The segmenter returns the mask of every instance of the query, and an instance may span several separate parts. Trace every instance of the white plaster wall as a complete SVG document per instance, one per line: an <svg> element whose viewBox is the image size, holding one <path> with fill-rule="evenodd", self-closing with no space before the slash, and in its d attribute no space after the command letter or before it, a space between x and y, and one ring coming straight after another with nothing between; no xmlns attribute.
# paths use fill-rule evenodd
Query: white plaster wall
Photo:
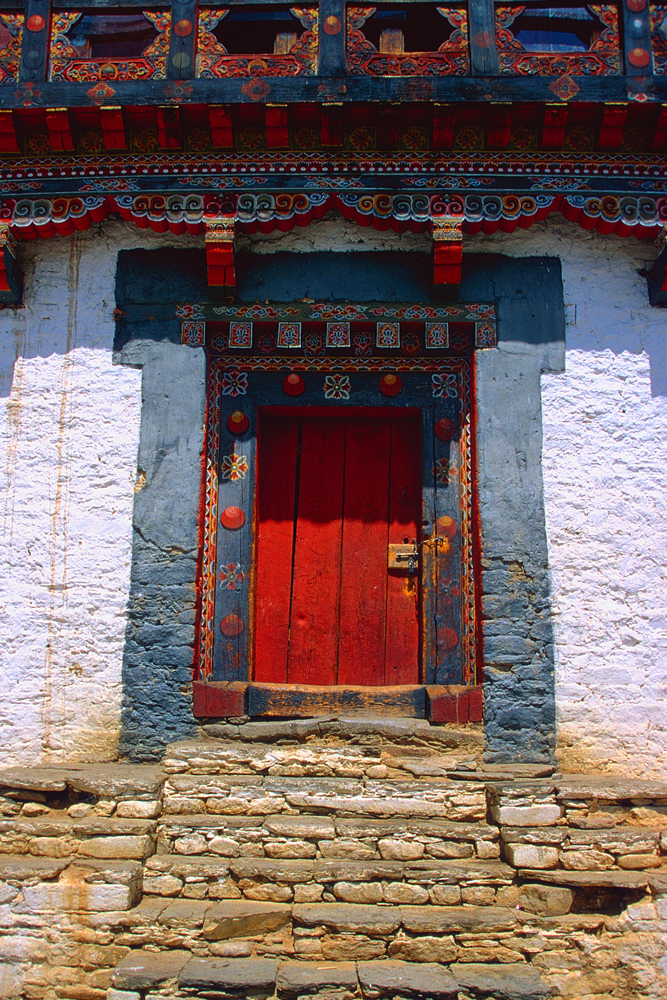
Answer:
<svg viewBox="0 0 667 1000"><path fill-rule="evenodd" d="M549 255L561 257L567 311L566 372L542 376L543 426L543 467L556 641L558 751L561 764L568 769L590 768L664 777L667 760L667 311L649 307L645 279L637 273L655 254L651 244L631 238L602 237L553 218L527 231L471 239L465 243L469 251L493 251L515 256Z"/></svg>
<svg viewBox="0 0 667 1000"><path fill-rule="evenodd" d="M192 244L191 238L159 237L119 223L66 238L32 242L21 249L26 274L25 309L0 311L0 704L0 764L112 759L116 754L120 719L121 667L131 559L131 520L141 404L141 371L112 365L114 290L117 253L123 248Z"/></svg>

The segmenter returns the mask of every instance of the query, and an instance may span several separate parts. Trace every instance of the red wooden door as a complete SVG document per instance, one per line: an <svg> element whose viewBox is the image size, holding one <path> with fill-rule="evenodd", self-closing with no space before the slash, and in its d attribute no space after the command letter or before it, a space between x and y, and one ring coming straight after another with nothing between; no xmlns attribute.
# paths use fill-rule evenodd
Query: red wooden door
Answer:
<svg viewBox="0 0 667 1000"><path fill-rule="evenodd" d="M264 682L325 685L381 685L419 683L418 575L388 569L388 545L418 539L421 516L421 473L420 414L413 410L368 409L362 410L273 410L260 414L258 454L258 512L254 680Z"/></svg>

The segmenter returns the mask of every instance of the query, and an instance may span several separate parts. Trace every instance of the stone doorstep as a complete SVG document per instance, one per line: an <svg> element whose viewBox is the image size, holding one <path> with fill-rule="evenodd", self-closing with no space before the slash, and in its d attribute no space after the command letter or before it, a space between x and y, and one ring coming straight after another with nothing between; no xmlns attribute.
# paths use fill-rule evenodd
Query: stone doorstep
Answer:
<svg viewBox="0 0 667 1000"><path fill-rule="evenodd" d="M320 717L274 721L264 721L256 720L240 724L220 723L211 723L203 725L203 732L209 737L252 742L303 741L318 737L346 741L352 738L374 738L382 740L395 740L455 748L471 745L483 750L484 739L481 725L432 725L424 719L360 715L338 716L330 715ZM172 746L180 748L197 741L183 741Z"/></svg>
<svg viewBox="0 0 667 1000"><path fill-rule="evenodd" d="M476 997L498 1000L542 1000L552 993L533 967L521 964L475 964L455 963L449 966L432 963L417 964L397 961L360 962L283 962L267 959L194 959L187 953L174 951L165 955L141 951L131 953L119 963L112 975L113 988L120 991L144 991L174 980L191 995L196 991L203 990L221 997L250 997L265 1000L277 993L281 1000L293 1000L304 995L331 994L331 990L350 995L360 993L369 1000L399 996L411 1000L454 1000L462 989L472 991Z"/></svg>

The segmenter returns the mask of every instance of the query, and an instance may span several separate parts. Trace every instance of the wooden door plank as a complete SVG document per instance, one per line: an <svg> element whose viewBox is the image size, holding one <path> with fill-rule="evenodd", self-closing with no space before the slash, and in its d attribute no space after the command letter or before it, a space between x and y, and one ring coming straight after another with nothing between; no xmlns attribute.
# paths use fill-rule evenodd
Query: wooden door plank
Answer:
<svg viewBox="0 0 667 1000"><path fill-rule="evenodd" d="M389 419L370 416L348 418L347 423L341 576L338 684L356 684L381 685L385 683L385 646L389 486L391 431Z"/></svg>
<svg viewBox="0 0 667 1000"><path fill-rule="evenodd" d="M295 493L298 456L299 417L286 415L264 415L261 420L258 460L257 586L256 595L256 633L254 671L255 680L286 684L289 640L289 617L294 537Z"/></svg>
<svg viewBox="0 0 667 1000"><path fill-rule="evenodd" d="M421 432L419 416L412 419L392 419L389 522L388 527L388 542L401 544L407 538L410 542L421 539L418 521L421 512L422 490ZM419 600L418 587L419 573L408 574L403 571L389 570L387 584L385 668L384 683L388 685L417 684L419 680Z"/></svg>
<svg viewBox="0 0 667 1000"><path fill-rule="evenodd" d="M298 684L335 684L337 676L339 603L345 443L345 417L333 416L304 419L303 428L296 539L293 575L288 668L288 682Z"/></svg>

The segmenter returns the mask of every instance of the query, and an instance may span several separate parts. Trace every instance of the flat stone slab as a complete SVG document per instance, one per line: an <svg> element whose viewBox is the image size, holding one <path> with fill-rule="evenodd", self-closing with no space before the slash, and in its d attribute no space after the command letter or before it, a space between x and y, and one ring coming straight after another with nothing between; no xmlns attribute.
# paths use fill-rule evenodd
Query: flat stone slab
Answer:
<svg viewBox="0 0 667 1000"><path fill-rule="evenodd" d="M630 799L667 799L667 781L651 779L628 778L623 776L605 775L595 776L570 774L556 782L557 798L562 799L600 799L608 801L616 801Z"/></svg>
<svg viewBox="0 0 667 1000"><path fill-rule="evenodd" d="M175 950L164 952L155 952L133 951L123 958L114 971L111 977L112 985L118 989L129 990L138 990L150 988L170 979L175 979L186 964L192 957L190 952Z"/></svg>
<svg viewBox="0 0 667 1000"><path fill-rule="evenodd" d="M358 904L328 903L296 904L293 908L293 920L295 924L305 926L324 926L338 932L347 932L374 935L387 935L397 930L401 922L400 909L387 906L378 906Z"/></svg>
<svg viewBox="0 0 667 1000"><path fill-rule="evenodd" d="M0 855L0 881L9 881L42 880L55 878L73 862L74 858L53 858L9 855Z"/></svg>
<svg viewBox="0 0 667 1000"><path fill-rule="evenodd" d="M277 964L276 960L256 959L192 959L181 971L178 978L179 986L184 989L214 990L217 997L245 997L261 1000L272 996L275 991Z"/></svg>
<svg viewBox="0 0 667 1000"><path fill-rule="evenodd" d="M582 887L632 889L644 888L648 885L650 876L648 872L636 871L607 870L601 871L570 871L557 869L547 870L519 869L518 874L520 878L534 882L538 881L552 884L576 887Z"/></svg>
<svg viewBox="0 0 667 1000"><path fill-rule="evenodd" d="M311 736L320 736L319 724L323 721L328 721L331 717L324 719L297 719L293 720L264 722L256 721L238 725L232 724L208 724L203 726L204 732L211 737L260 743L281 740L301 742ZM180 748L184 743L174 745Z"/></svg>
<svg viewBox="0 0 667 1000"><path fill-rule="evenodd" d="M396 961L382 961L378 962L358 962L358 976L363 996L369 1000L384 997L393 998L397 996L422 1000L443 1000L456 997L458 992L458 983L445 966L433 963L412 963Z"/></svg>
<svg viewBox="0 0 667 1000"><path fill-rule="evenodd" d="M285 904L230 900L223 903L214 904L207 912L203 930L203 937L209 941L217 941L254 936L275 931L289 922L291 915L291 906Z"/></svg>
<svg viewBox="0 0 667 1000"><path fill-rule="evenodd" d="M504 907L463 905L464 906L400 906L401 923L408 932L415 934L438 934L483 932L492 933L510 931L517 925L516 911Z"/></svg>
<svg viewBox="0 0 667 1000"><path fill-rule="evenodd" d="M121 795L154 793L159 789L164 778L164 769L156 765L111 764L76 764L57 767L14 767L0 771L0 786L20 790L46 792L64 792L68 786L74 790L101 797L116 797Z"/></svg>
<svg viewBox="0 0 667 1000"><path fill-rule="evenodd" d="M552 995L551 989L542 979L538 972L532 966L517 963L502 965L467 963L455 963L449 967L457 983L477 996L493 998L493 1000L541 1000Z"/></svg>
<svg viewBox="0 0 667 1000"><path fill-rule="evenodd" d="M309 962L291 961L282 965L277 973L276 988L279 996L296 1000L301 996L334 991L338 994L346 992L354 995L358 988L356 962Z"/></svg>

